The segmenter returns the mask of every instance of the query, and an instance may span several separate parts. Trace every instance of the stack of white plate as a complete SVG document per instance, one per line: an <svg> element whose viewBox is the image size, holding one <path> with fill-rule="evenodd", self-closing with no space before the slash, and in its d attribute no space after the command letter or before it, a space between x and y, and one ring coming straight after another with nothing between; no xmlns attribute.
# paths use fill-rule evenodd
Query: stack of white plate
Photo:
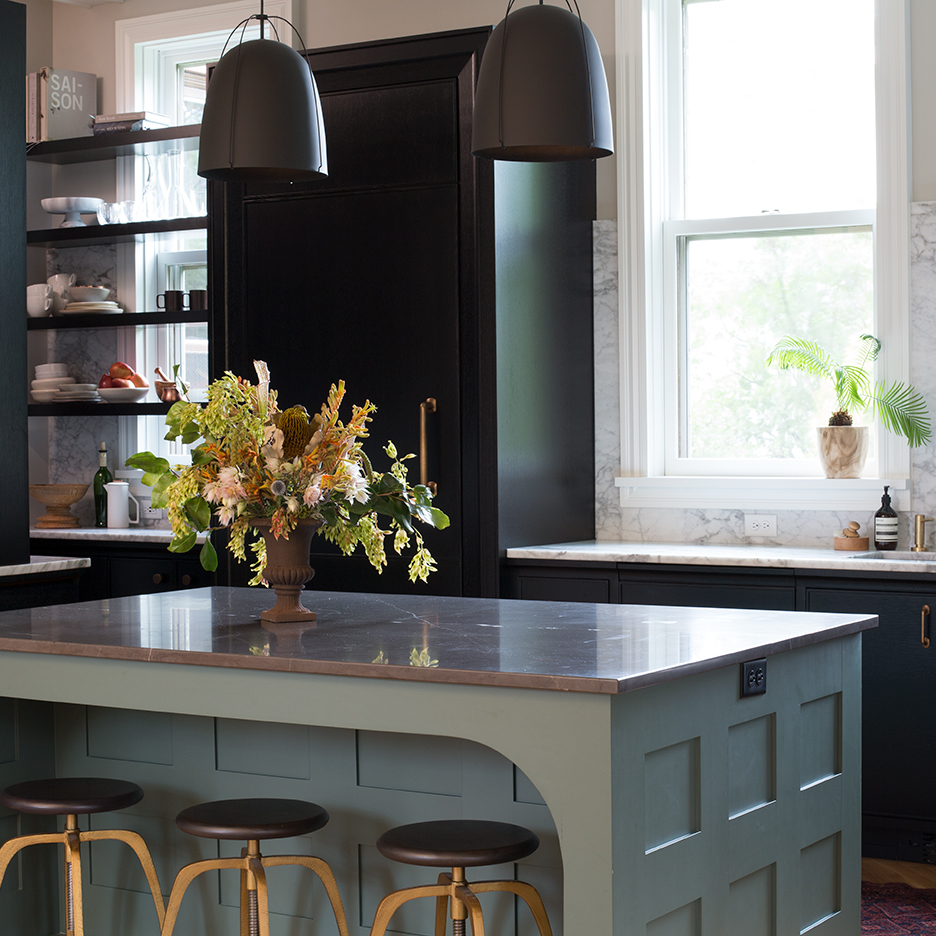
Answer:
<svg viewBox="0 0 936 936"><path fill-rule="evenodd" d="M70 302L61 310L61 314L115 313L120 313L122 310L116 301L85 301L83 302Z"/></svg>
<svg viewBox="0 0 936 936"><path fill-rule="evenodd" d="M63 363L48 363L44 364L36 365L35 370L35 377L38 379L47 379L55 377L63 377L67 376L67 365Z"/></svg>
<svg viewBox="0 0 936 936"><path fill-rule="evenodd" d="M97 402L101 400L97 386L93 384L76 384L61 385L56 392L56 395L51 402L73 402L77 401L86 402Z"/></svg>
<svg viewBox="0 0 936 936"><path fill-rule="evenodd" d="M45 403L58 399L59 387L75 385L75 379L66 375L66 366L62 364L54 364L52 365L37 365L36 370L37 377L31 383L31 395L36 402Z"/></svg>

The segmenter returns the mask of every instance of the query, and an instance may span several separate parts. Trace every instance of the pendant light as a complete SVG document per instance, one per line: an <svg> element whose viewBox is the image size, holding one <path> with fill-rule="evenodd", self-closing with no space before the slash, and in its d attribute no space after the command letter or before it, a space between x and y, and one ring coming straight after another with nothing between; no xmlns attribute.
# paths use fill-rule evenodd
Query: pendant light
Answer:
<svg viewBox="0 0 936 936"><path fill-rule="evenodd" d="M567 0L568 9L539 3L510 12L515 0L510 0L504 20L493 30L485 49L478 75L471 150L475 156L514 161L547 162L592 159L613 154L613 134L608 86L596 38L582 20L576 0L574 14Z"/></svg>
<svg viewBox="0 0 936 936"><path fill-rule="evenodd" d="M237 46L223 53L209 79L200 135L198 174L208 179L241 182L285 182L306 180L327 176L327 156L320 97L310 65L300 54L280 40L272 20L283 20L296 34L303 49L305 45L294 26L282 17L264 15L262 0L260 11L239 23L228 38L228 43L239 29L242 35ZM259 20L261 39L243 42L244 31L251 20ZM267 22L275 38L265 39L264 30Z"/></svg>

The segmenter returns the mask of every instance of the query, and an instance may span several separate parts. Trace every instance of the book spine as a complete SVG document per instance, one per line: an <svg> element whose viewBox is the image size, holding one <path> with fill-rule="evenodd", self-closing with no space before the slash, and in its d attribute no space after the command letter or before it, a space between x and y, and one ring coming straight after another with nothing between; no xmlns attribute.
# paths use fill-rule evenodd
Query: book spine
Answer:
<svg viewBox="0 0 936 936"><path fill-rule="evenodd" d="M39 133L39 141L45 141L49 140L48 133L47 78L47 69L42 69L37 74L37 122Z"/></svg>
<svg viewBox="0 0 936 936"><path fill-rule="evenodd" d="M26 130L26 135L27 143L35 143L39 141L38 113L37 108L37 75L34 71L26 76L27 87Z"/></svg>
<svg viewBox="0 0 936 936"><path fill-rule="evenodd" d="M155 127L142 119L137 121L117 122L112 122L101 124L95 123L93 129L93 135L101 135L118 132L147 129L152 129Z"/></svg>

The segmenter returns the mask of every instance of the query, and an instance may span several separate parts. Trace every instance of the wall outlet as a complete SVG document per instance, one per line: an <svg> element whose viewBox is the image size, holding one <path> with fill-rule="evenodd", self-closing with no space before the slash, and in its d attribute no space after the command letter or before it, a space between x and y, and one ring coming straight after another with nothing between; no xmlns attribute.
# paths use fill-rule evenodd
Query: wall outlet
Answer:
<svg viewBox="0 0 936 936"><path fill-rule="evenodd" d="M751 514L745 514L745 536L774 537L778 535L777 523L777 519L776 515Z"/></svg>

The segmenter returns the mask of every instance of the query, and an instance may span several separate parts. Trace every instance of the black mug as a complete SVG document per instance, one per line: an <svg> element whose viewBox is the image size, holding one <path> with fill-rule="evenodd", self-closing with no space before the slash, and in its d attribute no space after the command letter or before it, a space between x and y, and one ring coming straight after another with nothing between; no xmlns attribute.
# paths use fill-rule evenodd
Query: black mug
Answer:
<svg viewBox="0 0 936 936"><path fill-rule="evenodd" d="M189 300L189 310L208 310L208 296L207 289L193 289L188 292Z"/></svg>
<svg viewBox="0 0 936 936"><path fill-rule="evenodd" d="M157 295L157 308L169 312L177 312L182 311L186 308L185 303L186 294L181 290L166 290L165 293ZM160 300L163 300L164 305L160 305Z"/></svg>

